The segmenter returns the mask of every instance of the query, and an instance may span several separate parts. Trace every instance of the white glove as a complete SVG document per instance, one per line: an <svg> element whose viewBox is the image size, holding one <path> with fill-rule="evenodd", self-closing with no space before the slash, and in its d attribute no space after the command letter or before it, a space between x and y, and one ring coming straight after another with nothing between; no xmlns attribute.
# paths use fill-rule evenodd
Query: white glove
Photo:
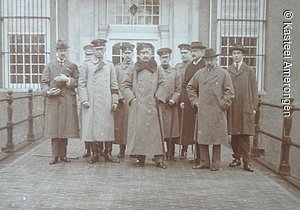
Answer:
<svg viewBox="0 0 300 210"><path fill-rule="evenodd" d="M172 106L173 105L175 104L175 101L171 99L168 101L168 104Z"/></svg>
<svg viewBox="0 0 300 210"><path fill-rule="evenodd" d="M85 108L89 108L90 106L89 102L88 101L84 101L82 104L83 107Z"/></svg>
<svg viewBox="0 0 300 210"><path fill-rule="evenodd" d="M60 94L59 93L61 92L61 89L59 88L49 88L51 89L47 90L47 95L51 96L55 96Z"/></svg>
<svg viewBox="0 0 300 210"><path fill-rule="evenodd" d="M180 105L181 109L185 109L184 108L185 103L184 102L180 103Z"/></svg>
<svg viewBox="0 0 300 210"><path fill-rule="evenodd" d="M114 103L113 105L112 103L111 110L112 112L113 110L113 112L117 110L117 107L118 105Z"/></svg>
<svg viewBox="0 0 300 210"><path fill-rule="evenodd" d="M60 74L54 78L54 81L59 82L68 82L69 81L69 77L68 77L64 74Z"/></svg>

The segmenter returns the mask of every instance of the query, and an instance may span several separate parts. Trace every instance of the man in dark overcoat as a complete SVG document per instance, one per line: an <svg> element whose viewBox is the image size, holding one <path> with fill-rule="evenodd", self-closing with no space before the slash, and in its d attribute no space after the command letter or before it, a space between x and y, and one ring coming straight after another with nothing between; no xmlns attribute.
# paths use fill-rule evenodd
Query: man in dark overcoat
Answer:
<svg viewBox="0 0 300 210"><path fill-rule="evenodd" d="M166 104L162 104L161 108L163 123L162 122L164 133L164 138L167 143L167 152L166 152L168 160L175 160L174 156L175 152L175 147L174 140L178 140L179 136L179 124L178 107L181 94L181 80L180 73L178 70L171 67L170 64L172 50L169 48L160 48L157 52L160 58L161 63L160 64L160 68L162 68L164 72L165 78L165 88Z"/></svg>
<svg viewBox="0 0 300 210"><path fill-rule="evenodd" d="M124 97L129 106L128 127L128 149L131 155L137 156L136 167L144 167L146 155L154 155L156 166L163 169L167 168L164 161L164 154L163 143L161 127L160 128L161 122L159 116L158 103L165 103L166 101L164 94L164 74L162 69L158 67L156 62L152 59L153 47L152 43L142 43L137 48L139 58L135 65L133 70L126 72L121 84L121 90Z"/></svg>
<svg viewBox="0 0 300 210"><path fill-rule="evenodd" d="M122 55L123 61L115 66L115 69L118 82L119 86L119 104L114 116L115 126L115 139L114 143L119 145L120 150L118 156L118 158L124 158L125 154L126 147L127 141L128 117L128 106L125 102L124 98L120 90L120 83L122 82L123 76L127 71L132 70L134 64L132 60L133 56L133 51L135 47L134 45L128 42L123 42L120 48L122 51Z"/></svg>
<svg viewBox="0 0 300 210"><path fill-rule="evenodd" d="M68 44L61 40L58 40L56 46L56 59L50 63L46 65L45 69L44 69L41 81L42 85L42 89L45 93L46 97L45 136L51 138L52 146L52 160L48 163L53 164L58 163L59 159L65 162L69 162L69 160L66 156L67 152L67 148L68 138L79 138L79 132L77 106L76 93L75 89L78 83L78 69L76 65L71 63L67 58Z"/></svg>
<svg viewBox="0 0 300 210"><path fill-rule="evenodd" d="M200 163L192 168L197 169L210 169L213 171L219 170L221 158L221 144L227 141L227 130L226 111L231 104L234 94L233 85L231 81L229 73L224 69L220 67L216 64L217 55L214 50L214 49L210 48L205 50L205 55L202 57L205 59L206 67L196 72L188 84L187 89L188 95L193 106L197 108L197 141L200 152ZM209 145L213 145L212 152L212 161L210 161L209 149Z"/></svg>
<svg viewBox="0 0 300 210"><path fill-rule="evenodd" d="M188 83L195 73L201 69L205 67L205 63L202 57L206 48L202 43L203 42L192 42L191 45L192 56L193 60L192 61L187 67L184 76L182 86L182 90L181 101L180 105L183 110L183 114L182 133L181 135L183 148L181 153L182 155L181 159L185 159L187 157L187 153L188 145L190 145L194 144L195 118L196 120L196 109L192 106L187 94L187 90L186 88ZM199 151L196 151L197 155L197 161L199 158Z"/></svg>
<svg viewBox="0 0 300 210"><path fill-rule="evenodd" d="M256 76L255 70L250 67L245 63L243 59L244 55L244 50L243 46L235 43L231 50L234 63L227 69L230 75L234 86L235 93L235 97L233 101L231 106L228 111L228 134L231 135L231 144L233 152L233 161L229 165L230 167L241 166L241 157L243 160L243 166L246 171L252 172L254 170L251 168L250 161L249 153L250 143L249 136L253 136L255 134L254 125L254 115L256 111L258 103L258 94Z"/></svg>

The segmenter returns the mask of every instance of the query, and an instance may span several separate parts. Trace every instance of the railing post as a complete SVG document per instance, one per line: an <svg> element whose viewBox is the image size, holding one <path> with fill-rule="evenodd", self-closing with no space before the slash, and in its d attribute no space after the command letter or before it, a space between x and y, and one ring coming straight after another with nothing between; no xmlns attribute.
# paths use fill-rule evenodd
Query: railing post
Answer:
<svg viewBox="0 0 300 210"><path fill-rule="evenodd" d="M7 93L8 104L7 107L7 137L6 152L14 152L13 134L13 100L13 91L11 90L10 89Z"/></svg>
<svg viewBox="0 0 300 210"><path fill-rule="evenodd" d="M282 139L283 139L281 147L281 152L280 163L278 173L285 176L290 175L290 168L289 159L291 140L290 133L292 126L292 116L293 110L291 109L290 114L290 116L287 116L283 118L283 130ZM291 98L291 108L294 106L293 104L294 100L294 99Z"/></svg>
<svg viewBox="0 0 300 210"><path fill-rule="evenodd" d="M259 147L258 143L260 127L259 125L260 115L261 95L259 95L259 101L257 109L254 117L255 125L254 124L255 128L255 135L253 137L253 144L251 150L251 155L255 157L259 157L261 153L261 149Z"/></svg>
<svg viewBox="0 0 300 210"><path fill-rule="evenodd" d="M34 141L33 123L33 93L32 89L29 89L28 92L28 131L27 140L30 141Z"/></svg>

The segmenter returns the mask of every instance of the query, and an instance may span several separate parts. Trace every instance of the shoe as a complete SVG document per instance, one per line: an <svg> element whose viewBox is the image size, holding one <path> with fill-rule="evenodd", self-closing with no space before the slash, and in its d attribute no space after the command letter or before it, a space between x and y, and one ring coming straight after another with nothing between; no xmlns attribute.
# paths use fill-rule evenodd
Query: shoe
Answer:
<svg viewBox="0 0 300 210"><path fill-rule="evenodd" d="M116 163L120 163L120 161L109 154L105 155L105 161L110 162Z"/></svg>
<svg viewBox="0 0 300 210"><path fill-rule="evenodd" d="M217 167L213 167L212 166L211 171L218 171L220 169Z"/></svg>
<svg viewBox="0 0 300 210"><path fill-rule="evenodd" d="M210 167L205 166L201 165L195 165L194 164L193 169L209 169Z"/></svg>
<svg viewBox="0 0 300 210"><path fill-rule="evenodd" d="M136 166L139 167L143 167L144 166L144 162L140 160L136 160Z"/></svg>
<svg viewBox="0 0 300 210"><path fill-rule="evenodd" d="M50 161L49 162L50 166L51 165L58 163L58 158L57 157L55 158Z"/></svg>
<svg viewBox="0 0 300 210"><path fill-rule="evenodd" d="M88 152L84 154L83 157L84 158L90 157L92 155L90 154L92 153Z"/></svg>
<svg viewBox="0 0 300 210"><path fill-rule="evenodd" d="M98 155L94 155L89 162L91 164L93 164L99 161L99 156Z"/></svg>
<svg viewBox="0 0 300 210"><path fill-rule="evenodd" d="M66 157L59 159L63 162L71 162L70 159L69 159Z"/></svg>
<svg viewBox="0 0 300 210"><path fill-rule="evenodd" d="M247 163L245 163L244 166L244 170L248 171L249 172L253 172L255 171L251 168L251 164Z"/></svg>
<svg viewBox="0 0 300 210"><path fill-rule="evenodd" d="M241 166L241 160L239 159L234 159L229 165L229 167L232 167Z"/></svg>
<svg viewBox="0 0 300 210"><path fill-rule="evenodd" d="M181 155L180 160L183 160L187 158L187 152L183 152Z"/></svg>
<svg viewBox="0 0 300 210"><path fill-rule="evenodd" d="M164 162L159 162L155 164L157 165L156 166L163 169L167 169L167 167Z"/></svg>

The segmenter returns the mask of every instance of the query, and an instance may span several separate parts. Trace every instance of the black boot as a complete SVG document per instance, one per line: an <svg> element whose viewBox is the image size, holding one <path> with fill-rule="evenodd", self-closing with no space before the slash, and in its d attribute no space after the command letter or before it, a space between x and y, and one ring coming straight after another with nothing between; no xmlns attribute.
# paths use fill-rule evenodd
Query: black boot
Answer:
<svg viewBox="0 0 300 210"><path fill-rule="evenodd" d="M120 146L120 151L118 155L118 158L124 158L125 154L126 146L125 144L120 144L119 148Z"/></svg>
<svg viewBox="0 0 300 210"><path fill-rule="evenodd" d="M98 143L98 148L99 156L105 157L103 156L105 156L104 147L103 143L104 145L103 141Z"/></svg>
<svg viewBox="0 0 300 210"><path fill-rule="evenodd" d="M112 142L106 141L105 144L105 161L116 163L119 163L120 161L112 156L111 157L112 147Z"/></svg>
<svg viewBox="0 0 300 210"><path fill-rule="evenodd" d="M137 157L136 166L139 167L143 167L145 163L145 161L146 155L138 155Z"/></svg>
<svg viewBox="0 0 300 210"><path fill-rule="evenodd" d="M85 146L86 152L83 156L84 158L92 156L91 155L91 146L92 142L85 141Z"/></svg>
<svg viewBox="0 0 300 210"><path fill-rule="evenodd" d="M97 142L92 142L92 149L93 155L90 161L89 161L91 164L95 163L99 161L99 155L98 151L99 143Z"/></svg>
<svg viewBox="0 0 300 210"><path fill-rule="evenodd" d="M50 161L49 162L50 166L51 165L58 163L58 157L56 157Z"/></svg>

